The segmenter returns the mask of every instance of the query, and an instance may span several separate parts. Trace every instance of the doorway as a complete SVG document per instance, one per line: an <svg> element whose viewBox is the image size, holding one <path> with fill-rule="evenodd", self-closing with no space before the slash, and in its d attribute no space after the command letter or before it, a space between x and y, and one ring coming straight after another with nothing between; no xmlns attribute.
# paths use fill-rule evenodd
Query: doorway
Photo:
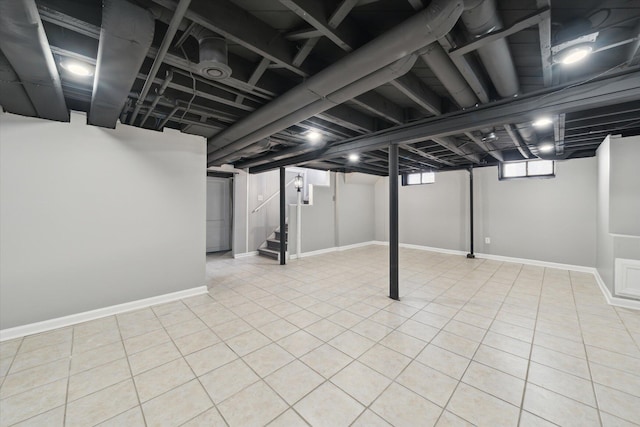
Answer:
<svg viewBox="0 0 640 427"><path fill-rule="evenodd" d="M232 194L233 177L207 176L206 213L206 253L214 252L231 251L232 224Z"/></svg>

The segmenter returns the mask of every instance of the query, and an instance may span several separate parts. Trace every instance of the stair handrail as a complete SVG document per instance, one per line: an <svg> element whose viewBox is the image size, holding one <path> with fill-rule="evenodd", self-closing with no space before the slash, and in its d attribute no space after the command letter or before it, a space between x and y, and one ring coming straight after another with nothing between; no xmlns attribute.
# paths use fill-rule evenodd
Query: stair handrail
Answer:
<svg viewBox="0 0 640 427"><path fill-rule="evenodd" d="M280 193L279 189L269 197L262 203L252 211L252 213L256 213L258 211L268 203ZM295 177L289 181L285 186L285 188L292 184L295 180Z"/></svg>

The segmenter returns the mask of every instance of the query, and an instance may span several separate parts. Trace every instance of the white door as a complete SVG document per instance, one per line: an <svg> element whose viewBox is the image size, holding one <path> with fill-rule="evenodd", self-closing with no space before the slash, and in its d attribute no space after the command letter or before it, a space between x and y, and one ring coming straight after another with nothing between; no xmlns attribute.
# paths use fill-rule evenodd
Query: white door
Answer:
<svg viewBox="0 0 640 427"><path fill-rule="evenodd" d="M231 249L231 190L232 178L223 178L207 177L207 209L206 218L207 222L206 229L206 252L227 251Z"/></svg>

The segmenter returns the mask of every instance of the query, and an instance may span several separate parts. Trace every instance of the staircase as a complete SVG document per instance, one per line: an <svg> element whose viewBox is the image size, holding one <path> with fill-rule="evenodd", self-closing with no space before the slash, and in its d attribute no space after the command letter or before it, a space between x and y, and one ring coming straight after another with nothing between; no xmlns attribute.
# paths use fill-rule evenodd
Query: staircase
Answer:
<svg viewBox="0 0 640 427"><path fill-rule="evenodd" d="M269 237L258 249L259 255L273 259L279 260L280 250L280 241L282 234L279 227ZM288 231L288 224L285 224L285 231L284 235L285 243L285 251L287 247Z"/></svg>

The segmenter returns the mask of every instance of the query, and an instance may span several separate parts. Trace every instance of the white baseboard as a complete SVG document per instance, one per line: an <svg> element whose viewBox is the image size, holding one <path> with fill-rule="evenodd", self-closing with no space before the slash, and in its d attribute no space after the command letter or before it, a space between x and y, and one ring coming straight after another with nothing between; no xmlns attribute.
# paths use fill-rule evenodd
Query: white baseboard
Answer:
<svg viewBox="0 0 640 427"><path fill-rule="evenodd" d="M244 258L249 257L256 256L258 255L258 251L254 251L250 252L242 253L235 254L233 255L234 259Z"/></svg>
<svg viewBox="0 0 640 427"><path fill-rule="evenodd" d="M354 244L336 247L327 248L314 251L304 252L300 254L300 258L304 258L307 257L320 255L333 252L349 250L369 246L376 243L373 241L368 241L366 242L362 242ZM298 258L296 254L291 254L289 259L296 259Z"/></svg>
<svg viewBox="0 0 640 427"><path fill-rule="evenodd" d="M609 289L604 282L597 269L593 268L592 272L600 289L604 296L608 304L611 305L631 309L640 310L640 300L636 300L632 299L622 298L612 295Z"/></svg>
<svg viewBox="0 0 640 427"><path fill-rule="evenodd" d="M461 255L465 256L468 252L457 250L448 249L417 245L413 244L399 243L399 247L403 248L419 250L435 252L454 255ZM389 242L385 241L373 241L372 244L377 245L385 246L389 246Z"/></svg>
<svg viewBox="0 0 640 427"><path fill-rule="evenodd" d="M75 314L34 323L0 330L0 341L3 341L43 332L93 320L113 315L148 307L177 300L207 293L208 291L206 286L198 287L152 297L129 302Z"/></svg>
<svg viewBox="0 0 640 427"><path fill-rule="evenodd" d="M593 273L594 269L593 267L575 265L551 262L538 260L526 259L511 257L490 254L476 253L474 255L478 258L498 261L516 263L549 268L554 268L580 272Z"/></svg>

